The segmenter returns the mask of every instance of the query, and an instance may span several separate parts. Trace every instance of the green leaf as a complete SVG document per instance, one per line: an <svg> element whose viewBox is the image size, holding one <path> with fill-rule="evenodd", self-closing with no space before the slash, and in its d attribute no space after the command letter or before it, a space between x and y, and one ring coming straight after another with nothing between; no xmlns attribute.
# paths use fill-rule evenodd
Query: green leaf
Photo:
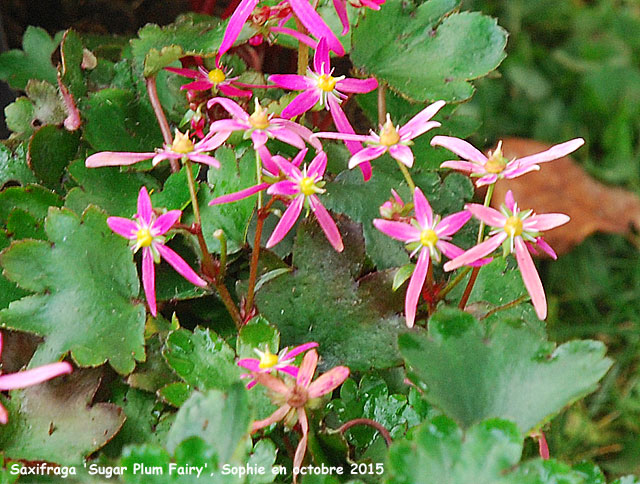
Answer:
<svg viewBox="0 0 640 484"><path fill-rule="evenodd" d="M154 393L166 385L176 380L169 368L161 352L163 341L160 335L156 334L146 340L146 361L137 365L135 371L128 376L126 381L131 387Z"/></svg>
<svg viewBox="0 0 640 484"><path fill-rule="evenodd" d="M595 390L598 382L611 366L612 361L604 356L606 349L601 342L589 340L568 342L556 348L524 323L517 321L504 321L494 326L490 334L469 314L457 310L447 309L437 313L430 319L428 335L413 333L399 336L399 344L402 355L418 377L428 388L425 398L465 428L487 418L507 418L513 421L526 433L547 420L565 407Z"/></svg>
<svg viewBox="0 0 640 484"><path fill-rule="evenodd" d="M62 206L62 200L59 196L44 188L36 185L31 185L23 187L10 187L0 192L0 224L6 224L7 218L13 209L21 209L29 213L39 220L44 220L48 212L49 208L53 206L58 207Z"/></svg>
<svg viewBox="0 0 640 484"><path fill-rule="evenodd" d="M176 210L174 209L184 210L190 202L190 195L186 170L186 165L179 172L171 174L164 183L161 191L157 191L151 194L152 203L154 207L163 208L170 210ZM192 166L193 177L197 178L200 168L197 164L196 166Z"/></svg>
<svg viewBox="0 0 640 484"><path fill-rule="evenodd" d="M193 333L185 329L179 329L173 332L168 336L163 354L169 366L189 385L199 390L218 389L226 389L239 380L240 370L235 363L235 352L224 340L208 329L196 327Z"/></svg>
<svg viewBox="0 0 640 484"><path fill-rule="evenodd" d="M19 459L29 461L45 461L65 465L81 465L84 458L103 446L116 434L126 419L120 408L110 403L96 403L91 405L101 380L101 370L75 370L73 374L24 389L10 392L10 400L2 399L10 415L9 422L0 429L0 445L6 458Z"/></svg>
<svg viewBox="0 0 640 484"><path fill-rule="evenodd" d="M10 281L2 275L0 273L0 309L4 309L8 307L10 303L27 295L29 293L21 289L14 283ZM3 230L0 230L0 251L8 247L10 243L8 236Z"/></svg>
<svg viewBox="0 0 640 484"><path fill-rule="evenodd" d="M410 278L413 273L415 269L415 264L410 263L403 266L399 268L395 273L393 279L392 290L396 291Z"/></svg>
<svg viewBox="0 0 640 484"><path fill-rule="evenodd" d="M64 32L60 46L61 56L61 66L60 71L62 83L66 86L71 95L77 100L86 95L87 87L81 66L83 61L83 45L80 37L73 29L69 29Z"/></svg>
<svg viewBox="0 0 640 484"><path fill-rule="evenodd" d="M273 354L277 354L279 349L280 335L276 327L272 325L263 316L256 316L240 329L236 343L236 352L239 358L254 358L257 356L253 349L259 349L263 352L267 347Z"/></svg>
<svg viewBox="0 0 640 484"><path fill-rule="evenodd" d="M205 393L195 392L183 405L178 412L167 437L167 448L171 453L184 440L191 437L199 437L214 448L219 459L223 463L231 461L236 453L241 451L249 436L251 417L249 410L247 392L243 385L239 382L229 388L228 394L213 389Z"/></svg>
<svg viewBox="0 0 640 484"><path fill-rule="evenodd" d="M34 173L43 184L50 188L59 188L66 167L77 155L80 139L80 135L55 126L49 125L42 127L31 136L28 147L28 163Z"/></svg>
<svg viewBox="0 0 640 484"><path fill-rule="evenodd" d="M152 76L182 57L189 55L207 55L212 56L219 48L222 42L227 22L221 22L217 19L209 17L202 21L196 22L188 17L167 26L161 27L154 24L148 24L139 30L137 39L131 40L131 47L135 62L140 66L144 65L143 73L145 77ZM250 38L244 33L239 40L241 42Z"/></svg>
<svg viewBox="0 0 640 484"><path fill-rule="evenodd" d="M367 11L365 16L353 30L351 58L355 66L385 82L403 95L418 101L432 101L440 99L459 102L472 97L474 89L469 81L483 76L495 69L505 57L506 31L497 25L496 20L474 12L448 13L460 3L456 0L433 0L419 4L404 2L400 0L388 0L380 11Z"/></svg>
<svg viewBox="0 0 640 484"><path fill-rule="evenodd" d="M33 104L27 97L19 97L16 101L6 106L4 110L5 114L5 121L7 126L13 133L14 137L18 137L21 139L25 139L29 137L33 131L32 122L34 118L35 109Z"/></svg>
<svg viewBox="0 0 640 484"><path fill-rule="evenodd" d="M161 388L158 392L159 396L169 404L178 408L182 406L192 393L191 387L185 383L177 382L175 383L171 383Z"/></svg>
<svg viewBox="0 0 640 484"><path fill-rule="evenodd" d="M136 97L134 93L126 90L109 88L91 94L82 112L86 120L84 132L85 138L96 151L112 151L151 152L157 147L162 146L163 139L154 114L150 104Z"/></svg>
<svg viewBox="0 0 640 484"><path fill-rule="evenodd" d="M78 366L97 366L108 360L116 371L123 374L129 373L135 368L135 360L143 361L145 357L143 339L145 312L143 305L133 302L139 291L139 283L131 252L125 240L113 234L106 224L106 216L94 208L89 208L81 219L68 210L51 208L44 227L50 242L30 240L15 243L1 255L0 260L6 277L25 289L38 293L11 303L8 309L0 311L0 325L44 336L45 340L37 349L31 364L38 365L58 359L69 351Z"/></svg>
<svg viewBox="0 0 640 484"><path fill-rule="evenodd" d="M213 236L214 231L221 228L227 237L229 253L237 252L245 243L245 235L256 201L257 195L231 203L210 206L209 203L213 198L238 191L256 184L255 175L255 156L253 150L247 150L241 158L237 159L233 150L229 148L220 148L214 153L221 165L221 169L208 169L208 181L213 187L213 190L202 184L198 197L201 211L203 233L208 247L211 251L220 252L220 241Z"/></svg>
<svg viewBox="0 0 640 484"><path fill-rule="evenodd" d="M375 280L364 289L353 278L359 273L364 261L363 240L358 228L351 222L340 220L338 224L346 249L338 254L331 246L315 220L299 224L293 255L294 272L283 275L265 284L256 295L257 306L261 314L278 327L281 333L282 345L292 346L312 341L319 342L319 351L323 358L322 363L325 368L340 364L349 366L355 372L373 367L380 368L390 367L398 363L398 351L395 343L396 335L405 331L404 321L380 299L380 294L391 293L390 283Z"/></svg>
<svg viewBox="0 0 640 484"><path fill-rule="evenodd" d="M0 79L7 81L12 88L23 90L30 79L37 79L56 84L56 71L51 62L51 56L59 43L59 37L51 38L43 28L28 26L24 34L22 42L23 50L12 50L0 55Z"/></svg>
<svg viewBox="0 0 640 484"><path fill-rule="evenodd" d="M4 145L0 143L0 189L8 182L16 182L22 185L26 185L30 183L35 183L36 179L27 164L26 157L26 149L24 144L19 145L13 152Z"/></svg>
<svg viewBox="0 0 640 484"><path fill-rule="evenodd" d="M58 88L46 81L30 80L26 86L26 92L28 99L32 101L34 106L33 117L31 124L32 127L49 124L60 125L64 120L67 114L64 104L59 96Z"/></svg>
<svg viewBox="0 0 640 484"><path fill-rule="evenodd" d="M137 198L141 187L146 186L151 192L159 186L155 178L147 174L135 172L122 172L119 167L87 168L82 160L72 163L69 167L69 174L79 186L72 188L67 195L65 202L66 207L80 214L91 204L98 206L106 211L110 216L130 217L137 212ZM159 209L163 206L153 205Z"/></svg>

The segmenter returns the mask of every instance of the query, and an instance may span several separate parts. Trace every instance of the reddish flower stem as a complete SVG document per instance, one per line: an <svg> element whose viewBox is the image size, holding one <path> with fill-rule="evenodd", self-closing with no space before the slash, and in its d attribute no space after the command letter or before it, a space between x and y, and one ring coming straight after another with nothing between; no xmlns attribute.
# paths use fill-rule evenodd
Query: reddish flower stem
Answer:
<svg viewBox="0 0 640 484"><path fill-rule="evenodd" d="M170 128L157 94L156 76L145 77L146 85L151 104L157 119L166 145L171 146L173 142ZM180 165L178 160L170 159L171 172L175 173L180 170Z"/></svg>
<svg viewBox="0 0 640 484"><path fill-rule="evenodd" d="M364 418L358 418L347 422L337 429L337 432L341 433L341 434L352 427L359 425L365 425L371 427L380 432L381 435L384 439L388 448L392 443L392 438L388 430L381 424L373 420Z"/></svg>
<svg viewBox="0 0 640 484"><path fill-rule="evenodd" d="M247 314L251 313L254 302L255 288L257 277L259 257L261 238L264 221L268 216L270 208L277 198L273 197L269 201L263 208L258 209L255 235L250 266L250 272L247 297L245 306Z"/></svg>

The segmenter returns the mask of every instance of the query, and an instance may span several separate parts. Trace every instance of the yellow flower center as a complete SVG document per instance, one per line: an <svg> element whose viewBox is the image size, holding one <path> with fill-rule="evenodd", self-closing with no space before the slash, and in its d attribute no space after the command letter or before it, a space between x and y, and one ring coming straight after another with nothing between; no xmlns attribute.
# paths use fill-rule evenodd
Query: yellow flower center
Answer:
<svg viewBox="0 0 640 484"><path fill-rule="evenodd" d="M318 77L317 85L320 89L326 92L332 92L336 86L337 80L332 76L325 74L323 74Z"/></svg>
<svg viewBox="0 0 640 484"><path fill-rule="evenodd" d="M518 217L514 215L509 217L504 225L504 229L507 234L511 237L513 237L521 235L523 230L523 225L522 220Z"/></svg>
<svg viewBox="0 0 640 484"><path fill-rule="evenodd" d="M221 69L217 68L212 70L208 73L208 77L211 82L217 85L218 84L222 82L226 79L226 77L224 73Z"/></svg>
<svg viewBox="0 0 640 484"><path fill-rule="evenodd" d="M395 127L391 121L389 115L387 115L387 120L384 125L381 132L380 137L379 143L386 146L392 146L397 144L400 140L400 136Z"/></svg>
<svg viewBox="0 0 640 484"><path fill-rule="evenodd" d="M269 119L266 112L259 103L256 98L255 109L252 115L249 116L249 122L255 129L259 129L261 130L266 129L269 125Z"/></svg>
<svg viewBox="0 0 640 484"><path fill-rule="evenodd" d="M501 149L502 141L500 141L497 146L496 150L491 153L487 162L485 165L485 168L488 173L497 174L501 173L505 169L507 165L507 161L504 157Z"/></svg>
<svg viewBox="0 0 640 484"><path fill-rule="evenodd" d="M259 368L262 369L271 368L278 363L278 355L272 353L267 349L262 355L260 359Z"/></svg>
<svg viewBox="0 0 640 484"><path fill-rule="evenodd" d="M171 150L176 153L186 154L192 152L194 149L194 145L190 138L189 138L188 134L184 134L177 130L176 129L175 137L172 145Z"/></svg>
<svg viewBox="0 0 640 484"><path fill-rule="evenodd" d="M299 182L300 190L305 196L309 196L314 194L316 192L315 187L315 183L312 177L305 177Z"/></svg>
<svg viewBox="0 0 640 484"><path fill-rule="evenodd" d="M141 228L136 232L137 243L139 247L148 247L152 245L153 238L148 228Z"/></svg>
<svg viewBox="0 0 640 484"><path fill-rule="evenodd" d="M435 231L431 229L424 229L421 233L420 237L420 241L422 245L432 248L436 243L438 241L438 237Z"/></svg>

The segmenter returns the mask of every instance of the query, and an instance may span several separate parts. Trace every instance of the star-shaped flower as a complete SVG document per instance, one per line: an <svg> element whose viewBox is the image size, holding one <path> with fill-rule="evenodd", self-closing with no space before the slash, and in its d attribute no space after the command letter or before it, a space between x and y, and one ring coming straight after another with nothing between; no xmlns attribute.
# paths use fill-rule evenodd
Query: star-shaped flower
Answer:
<svg viewBox="0 0 640 484"><path fill-rule="evenodd" d="M308 350L317 347L319 343L312 342L294 347L290 350L286 347L276 354L271 353L268 347L263 351L257 349L253 349L260 358L247 358L241 359L236 363L241 367L250 370L253 374L240 375L243 377L251 377L255 374L262 373L271 373L274 371L281 371L288 374L294 378L298 376L298 368L293 365L296 357ZM254 377L247 385L248 390L257 384Z"/></svg>

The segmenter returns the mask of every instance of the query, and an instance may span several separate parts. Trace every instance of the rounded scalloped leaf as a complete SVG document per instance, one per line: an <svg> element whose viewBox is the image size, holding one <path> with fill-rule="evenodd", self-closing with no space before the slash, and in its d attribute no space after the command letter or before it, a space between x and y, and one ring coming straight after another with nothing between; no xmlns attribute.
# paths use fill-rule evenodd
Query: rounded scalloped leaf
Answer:
<svg viewBox="0 0 640 484"><path fill-rule="evenodd" d="M70 210L51 208L45 222L45 231L50 242L27 240L13 243L0 257L5 276L23 288L36 293L11 303L8 308L0 312L0 324L5 327L44 336L44 341L38 348L31 363L35 366L57 360L70 351L75 362L80 366L98 366L108 361L115 370L124 375L134 370L136 360L145 360L144 339L145 307L134 300L139 294L139 283L135 265L125 240L113 234L106 224L106 215L94 207L89 207L81 219Z"/></svg>

